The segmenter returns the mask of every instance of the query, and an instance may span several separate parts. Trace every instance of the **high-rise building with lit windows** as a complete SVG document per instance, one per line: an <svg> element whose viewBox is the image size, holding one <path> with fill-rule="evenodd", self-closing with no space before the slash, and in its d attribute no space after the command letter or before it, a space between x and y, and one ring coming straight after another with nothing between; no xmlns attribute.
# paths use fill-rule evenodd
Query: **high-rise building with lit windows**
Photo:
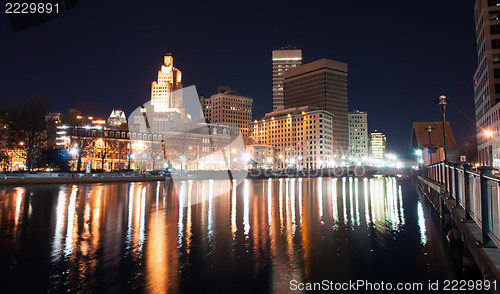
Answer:
<svg viewBox="0 0 500 294"><path fill-rule="evenodd" d="M500 167L500 146L499 142L500 132L500 86L500 0L477 0L474 10L478 65L473 79L477 138L478 150L478 157L481 165Z"/></svg>
<svg viewBox="0 0 500 294"><path fill-rule="evenodd" d="M168 112L173 110L182 108L182 96L180 95L181 91L175 92L174 91L182 88L182 78L181 71L173 66L173 57L169 51L164 57L164 63L159 71L157 81L152 81L151 92L151 104L154 108L154 112Z"/></svg>
<svg viewBox="0 0 500 294"><path fill-rule="evenodd" d="M284 97L283 90L284 80L283 73L289 69L298 66L302 65L302 51L297 49L284 49L280 50L273 50L272 55L273 79L272 95L273 99L273 112L284 106Z"/></svg>
<svg viewBox="0 0 500 294"><path fill-rule="evenodd" d="M349 142L348 153L349 157L353 157L358 159L362 159L368 157L369 153L368 136L368 132L367 113L356 110L348 113L349 135Z"/></svg>
<svg viewBox="0 0 500 294"><path fill-rule="evenodd" d="M386 141L386 137L383 133L375 131L376 132L371 133L370 136L370 157L377 160L383 160L385 157Z"/></svg>
<svg viewBox="0 0 500 294"><path fill-rule="evenodd" d="M251 98L239 95L236 91L227 86L225 87L218 87L217 93L208 98L204 97L200 97L200 102L206 122L228 124L231 134L241 134L246 137L248 134L248 127L252 117L252 107L253 99Z"/></svg>
<svg viewBox="0 0 500 294"><path fill-rule="evenodd" d="M266 114L264 118L257 120L250 124L250 130L252 138L262 144L275 147L275 154L276 160L275 167L280 168L309 169L316 169L332 167L339 163L334 161L332 146L332 128L333 114L327 111L319 109L316 107L304 106L302 107L281 109Z"/></svg>
<svg viewBox="0 0 500 294"><path fill-rule="evenodd" d="M347 76L348 65L346 63L324 58L287 70L284 74L284 103L285 107L298 107L307 105L314 106L334 114L333 121L333 144L335 157L342 157L347 154L348 144L348 117L347 119L348 107Z"/></svg>

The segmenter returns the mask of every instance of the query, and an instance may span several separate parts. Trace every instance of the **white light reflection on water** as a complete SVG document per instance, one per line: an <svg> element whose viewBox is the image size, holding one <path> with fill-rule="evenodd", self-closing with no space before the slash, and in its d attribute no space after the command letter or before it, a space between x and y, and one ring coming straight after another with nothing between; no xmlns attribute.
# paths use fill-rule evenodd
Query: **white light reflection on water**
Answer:
<svg viewBox="0 0 500 294"><path fill-rule="evenodd" d="M244 220L243 218L244 226L244 230L245 238L248 239L248 235L250 230L249 213L249 180L245 178L244 183L243 189L244 199Z"/></svg>
<svg viewBox="0 0 500 294"><path fill-rule="evenodd" d="M209 180L209 184L208 203L208 225L207 227L208 239L211 245L212 244L213 234L213 212L214 206L213 202L214 194L214 180Z"/></svg>
<svg viewBox="0 0 500 294"><path fill-rule="evenodd" d="M355 219L354 210L353 191L353 178L351 177L349 177L349 205L350 217L350 221L352 228L354 225Z"/></svg>
<svg viewBox="0 0 500 294"><path fill-rule="evenodd" d="M426 245L428 240L427 235L427 230L425 220L422 203L421 204L420 198L417 205L418 222L420 234L420 242L422 245Z"/></svg>
<svg viewBox="0 0 500 294"><path fill-rule="evenodd" d="M66 257L68 257L73 251L73 230L74 222L77 222L76 209L76 198L78 190L78 186L74 185L71 192L70 200L67 211L67 228L66 233L65 248L64 252ZM75 218L76 215L76 220Z"/></svg>
<svg viewBox="0 0 500 294"><path fill-rule="evenodd" d="M323 217L323 197L322 182L322 178L320 177L318 177L316 183L317 181L317 192L318 198L317 196L318 206L318 212L319 220L321 224L324 224Z"/></svg>
<svg viewBox="0 0 500 294"><path fill-rule="evenodd" d="M363 184L364 192L363 197L364 195L365 210L365 214L366 224L368 227L370 226L372 222L370 214L371 212L371 208L369 204L370 194L369 196L368 191L369 183L367 178L363 178Z"/></svg>
<svg viewBox="0 0 500 294"><path fill-rule="evenodd" d="M359 202L358 185L358 178L355 178L354 181L354 189L355 201L356 219L356 223L359 227L360 223L360 219L359 206Z"/></svg>
<svg viewBox="0 0 500 294"><path fill-rule="evenodd" d="M333 178L332 180L331 178L331 204L332 216L334 228L336 228L338 224L339 221L338 212L337 185L338 180L337 178Z"/></svg>
<svg viewBox="0 0 500 294"><path fill-rule="evenodd" d="M178 194L178 245L182 247L182 242L184 230L184 207L186 206L187 200L187 195L186 181L181 181L180 186L180 188Z"/></svg>
<svg viewBox="0 0 500 294"><path fill-rule="evenodd" d="M269 178L267 182L267 204L268 224L268 234L271 235L272 233L272 189L272 180ZM236 193L236 189L235 188L234 193Z"/></svg>
<svg viewBox="0 0 500 294"><path fill-rule="evenodd" d="M298 190L299 208L300 226L302 226L303 220L302 202L302 178L299 178L298 183Z"/></svg>
<svg viewBox="0 0 500 294"><path fill-rule="evenodd" d="M65 212L64 214L66 203L66 186L62 185L59 191L57 200L56 215L55 214L56 221L56 225L54 233L54 236L52 244L52 261L54 262L59 258L59 254L62 249L62 239L63 233L62 233L65 223Z"/></svg>
<svg viewBox="0 0 500 294"><path fill-rule="evenodd" d="M133 220L134 203L135 193L135 183L131 183L129 188L128 207L128 214L127 219L128 217L127 235L126 237L127 243L127 248L130 248L130 246L132 242L132 238Z"/></svg>
<svg viewBox="0 0 500 294"><path fill-rule="evenodd" d="M290 201L292 209L292 215L291 213L292 223L292 235L295 236L296 226L296 217L295 198L295 189L296 181L295 179L291 179L291 191L290 195L291 201Z"/></svg>
<svg viewBox="0 0 500 294"><path fill-rule="evenodd" d="M233 184L231 202L231 230L233 242L235 240L237 229L237 221L236 223L237 215L236 202L237 196L236 198L237 193L236 186L236 180L233 179Z"/></svg>
<svg viewBox="0 0 500 294"><path fill-rule="evenodd" d="M347 198L346 191L346 179L344 176L342 179L342 188L343 206L343 220L345 225L349 224L348 223L347 214L347 209L346 196Z"/></svg>
<svg viewBox="0 0 500 294"><path fill-rule="evenodd" d="M142 192L141 198L140 213L139 237L138 244L138 252L141 253L143 252L143 248L145 239L145 219L146 199L147 193L146 187L143 187Z"/></svg>

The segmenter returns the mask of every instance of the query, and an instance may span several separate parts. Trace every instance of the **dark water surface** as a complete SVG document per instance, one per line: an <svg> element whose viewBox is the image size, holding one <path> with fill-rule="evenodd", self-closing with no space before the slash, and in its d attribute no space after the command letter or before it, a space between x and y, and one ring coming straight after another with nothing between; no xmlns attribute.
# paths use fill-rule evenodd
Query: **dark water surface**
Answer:
<svg viewBox="0 0 500 294"><path fill-rule="evenodd" d="M325 280L340 283L361 279L376 282L423 282L426 288L429 280L455 278L446 245L428 206L420 201L413 182L408 180L400 181L394 178L367 179L345 178L317 178L281 180L246 180L232 190L230 181L186 181L177 185L158 183L48 185L17 187L0 187L0 271L1 293L70 292L126 293L131 292L173 293L276 293L301 292L290 290L290 281L319 283Z"/></svg>

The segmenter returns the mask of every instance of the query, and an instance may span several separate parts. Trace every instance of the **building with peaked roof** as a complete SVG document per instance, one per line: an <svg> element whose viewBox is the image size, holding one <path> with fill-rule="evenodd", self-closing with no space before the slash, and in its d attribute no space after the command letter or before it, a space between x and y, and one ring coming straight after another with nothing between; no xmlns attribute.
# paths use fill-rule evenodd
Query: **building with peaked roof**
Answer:
<svg viewBox="0 0 500 294"><path fill-rule="evenodd" d="M439 162L444 160L444 139L442 122L414 122L412 130L411 148L422 154L424 165L428 165L434 163ZM456 142L449 122L446 122L445 126L446 130L446 144L447 148L456 146ZM426 128L431 127L430 135Z"/></svg>
<svg viewBox="0 0 500 294"><path fill-rule="evenodd" d="M115 109L117 110L113 110L107 120L107 124L111 126L119 126L127 123L127 120L125 114L123 110Z"/></svg>

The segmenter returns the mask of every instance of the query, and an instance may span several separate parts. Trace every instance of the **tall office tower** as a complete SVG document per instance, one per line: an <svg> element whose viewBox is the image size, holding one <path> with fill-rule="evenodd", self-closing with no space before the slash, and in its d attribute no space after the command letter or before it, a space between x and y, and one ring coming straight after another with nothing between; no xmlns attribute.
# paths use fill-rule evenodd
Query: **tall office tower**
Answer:
<svg viewBox="0 0 500 294"><path fill-rule="evenodd" d="M371 133L370 136L370 156L374 159L383 160L385 156L386 141L386 137L383 133L377 132L375 129L375 132Z"/></svg>
<svg viewBox="0 0 500 294"><path fill-rule="evenodd" d="M349 144L348 153L349 157L354 157L359 159L368 157L369 153L368 152L369 148L368 143L368 132L367 113L356 110L348 113L349 135Z"/></svg>
<svg viewBox="0 0 500 294"><path fill-rule="evenodd" d="M252 107L253 99L251 98L240 95L229 87L218 87L217 94L212 95L210 98L200 97L200 103L203 110L203 113L206 120L211 123L220 123L229 125L229 129L232 134L239 134L240 130L242 135L246 137L248 133L249 124L252 118Z"/></svg>
<svg viewBox="0 0 500 294"><path fill-rule="evenodd" d="M154 107L154 112L170 112L182 108L182 99L180 91L172 93L174 91L182 88L181 82L182 78L181 71L174 67L173 66L173 57L169 51L164 58L164 63L161 67L160 71L158 71L158 80L152 82L151 93L151 103Z"/></svg>
<svg viewBox="0 0 500 294"><path fill-rule="evenodd" d="M473 80L477 137L478 151L478 155L481 165L492 165L497 168L500 167L500 145L498 141L500 126L500 118L499 114L500 108L500 65L500 0L477 0L474 7L477 50L478 64Z"/></svg>
<svg viewBox="0 0 500 294"><path fill-rule="evenodd" d="M294 67L301 65L302 61L302 50L293 49L293 50L284 49L282 50L273 50L272 54L273 76L273 112L284 106L283 101L283 81L284 83L283 73L287 70Z"/></svg>
<svg viewBox="0 0 500 294"><path fill-rule="evenodd" d="M334 114L333 125L333 137L334 157L346 156L348 147L348 120L347 116L348 110L347 81L347 64L345 63L324 58L298 67L287 70L284 74L284 103L285 107L315 106Z"/></svg>

